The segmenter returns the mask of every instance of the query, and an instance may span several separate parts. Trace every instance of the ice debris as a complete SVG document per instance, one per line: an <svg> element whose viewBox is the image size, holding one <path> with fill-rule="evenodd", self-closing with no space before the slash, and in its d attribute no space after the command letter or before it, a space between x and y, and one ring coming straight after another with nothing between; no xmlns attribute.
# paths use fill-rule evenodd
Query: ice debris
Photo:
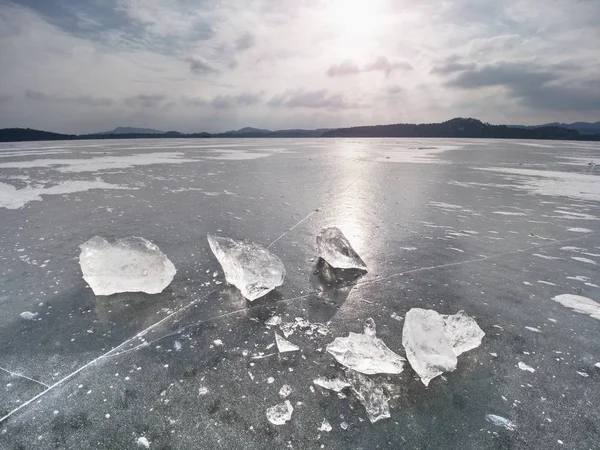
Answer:
<svg viewBox="0 0 600 450"><path fill-rule="evenodd" d="M267 418L272 424L277 425L283 425L290 420L294 409L293 408L289 400L287 400L284 402L276 405L272 407L267 408L266 413Z"/></svg>
<svg viewBox="0 0 600 450"><path fill-rule="evenodd" d="M277 333L275 333L275 338L278 350L281 353L298 351L299 349L300 351L300 347L290 342Z"/></svg>
<svg viewBox="0 0 600 450"><path fill-rule="evenodd" d="M332 390L336 392L339 392L345 388L351 385L345 379L339 378L328 379L323 377L318 378L313 380L313 383L325 389Z"/></svg>
<svg viewBox="0 0 600 450"><path fill-rule="evenodd" d="M123 292L144 292L150 294L156 294L162 292L171 282L176 274L176 270L173 264L160 250L155 244L141 237L129 237L117 239L111 242L106 238L95 236L80 246L81 250L79 260L84 279L96 295L110 295Z"/></svg>
<svg viewBox="0 0 600 450"><path fill-rule="evenodd" d="M277 315L274 315L265 321L265 324L268 326L275 326L280 325L282 321L281 317Z"/></svg>
<svg viewBox="0 0 600 450"><path fill-rule="evenodd" d="M338 227L331 227L321 230L317 238L318 255L332 267L342 269L357 269L366 270L366 265L352 247L347 239Z"/></svg>
<svg viewBox="0 0 600 450"><path fill-rule="evenodd" d="M286 338L293 334L297 329L304 331L304 334L310 336L314 335L316 333L323 336L327 335L329 332L328 328L326 325L319 323L312 323L305 319L297 316L293 322L280 323L280 328L283 334Z"/></svg>
<svg viewBox="0 0 600 450"><path fill-rule="evenodd" d="M331 343L327 345L326 350L341 364L353 370L369 375L381 373L397 374L402 372L404 359L389 349L382 340L375 336L376 331L373 319L369 318L364 325L364 334L359 334L350 332L348 337L338 337Z"/></svg>
<svg viewBox="0 0 600 450"><path fill-rule="evenodd" d="M138 446L144 448L148 449L150 448L150 444L147 438L145 437L139 437L136 442Z"/></svg>
<svg viewBox="0 0 600 450"><path fill-rule="evenodd" d="M29 311L25 311L19 314L20 318L24 320L34 320L38 317L38 313L37 312L35 313Z"/></svg>
<svg viewBox="0 0 600 450"><path fill-rule="evenodd" d="M535 369L528 365L522 362L519 362L518 364L518 368L524 371L530 371L528 372L534 373L535 371Z"/></svg>
<svg viewBox="0 0 600 450"><path fill-rule="evenodd" d="M516 425L514 423L507 419L503 417L497 415L491 414L487 414L485 417L488 422L496 426L498 426L506 429L510 431L514 431L516 429Z"/></svg>
<svg viewBox="0 0 600 450"><path fill-rule="evenodd" d="M485 334L473 319L461 311L454 315L443 315L433 310L427 310L419 308L413 308L406 315L403 329L402 342L405 348L408 361L426 386L434 378L445 372L455 371L457 364L457 356L480 345L482 339Z"/></svg>
<svg viewBox="0 0 600 450"><path fill-rule="evenodd" d="M562 294L552 298L552 300L556 301L564 306L572 309L576 312L589 315L593 318L600 320L600 304L586 297L572 294Z"/></svg>
<svg viewBox="0 0 600 450"><path fill-rule="evenodd" d="M208 235L208 241L211 249L224 271L226 281L239 289L244 297L251 301L255 300L265 295L283 283L285 275L285 269L280 258L255 243Z"/></svg>
<svg viewBox="0 0 600 450"><path fill-rule="evenodd" d="M282 386L279 392L280 397L285 398L286 398L291 394L292 390L290 386L286 384Z"/></svg>
<svg viewBox="0 0 600 450"><path fill-rule="evenodd" d="M332 430L332 426L331 425L327 420L328 419L323 419L323 421L321 425L318 430L320 431L329 432Z"/></svg>
<svg viewBox="0 0 600 450"><path fill-rule="evenodd" d="M388 418L390 417L389 404L388 405L389 398L382 387L365 375L349 369L346 372L346 377L351 386L351 390L360 402L365 408L368 417L371 423L375 423L379 420Z"/></svg>

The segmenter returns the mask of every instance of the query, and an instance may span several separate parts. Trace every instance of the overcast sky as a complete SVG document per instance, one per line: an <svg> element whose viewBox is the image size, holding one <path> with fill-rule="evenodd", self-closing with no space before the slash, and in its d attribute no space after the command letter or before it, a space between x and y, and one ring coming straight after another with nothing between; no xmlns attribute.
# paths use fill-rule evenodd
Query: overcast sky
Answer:
<svg viewBox="0 0 600 450"><path fill-rule="evenodd" d="M434 122L466 115L494 123L542 123L552 121L600 121L600 0L460 0L456 1L410 0L247 0L0 0L0 127L30 127L60 132L81 133L108 130L120 125L185 131L221 131L248 126L273 129L333 127L402 122Z"/></svg>

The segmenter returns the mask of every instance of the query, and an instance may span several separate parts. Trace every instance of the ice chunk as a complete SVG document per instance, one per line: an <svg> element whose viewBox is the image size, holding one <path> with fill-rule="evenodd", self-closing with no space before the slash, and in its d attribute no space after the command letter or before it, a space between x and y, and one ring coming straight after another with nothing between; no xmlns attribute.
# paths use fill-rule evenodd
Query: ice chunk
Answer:
<svg viewBox="0 0 600 450"><path fill-rule="evenodd" d="M519 362L518 365L519 369L533 373L535 372L535 369L528 365L522 362Z"/></svg>
<svg viewBox="0 0 600 450"><path fill-rule="evenodd" d="M107 239L95 236L80 246L81 250L79 260L84 279L90 286L96 295L110 295L123 292L144 292L150 294L156 294L162 292L172 281L176 273L176 269L170 260L160 250L155 244L141 237L130 237L118 239L111 242Z"/></svg>
<svg viewBox="0 0 600 450"><path fill-rule="evenodd" d="M327 351L341 364L356 371L366 374L376 374L380 373L397 374L402 372L404 359L389 349L382 340L375 336L375 324L370 317L365 323L364 330L367 334L359 334L350 332L348 337L338 337L331 343L327 345Z"/></svg>
<svg viewBox="0 0 600 450"><path fill-rule="evenodd" d="M278 257L262 247L251 242L235 240L229 238L207 235L208 241L213 253L222 267L225 275L226 281L239 289L244 297L251 301L255 300L265 295L283 283L285 275L285 269L282 262Z"/></svg>
<svg viewBox="0 0 600 450"><path fill-rule="evenodd" d="M150 448L150 444L147 438L145 437L139 437L136 442L138 446L144 448L148 449Z"/></svg>
<svg viewBox="0 0 600 450"><path fill-rule="evenodd" d="M275 337L278 350L280 353L291 352L292 352L300 350L300 347L290 342L277 333L275 333Z"/></svg>
<svg viewBox="0 0 600 450"><path fill-rule="evenodd" d="M572 309L576 312L589 315L593 318L600 320L600 304L586 297L572 294L562 294L552 298L552 300L556 301L564 306Z"/></svg>
<svg viewBox="0 0 600 450"><path fill-rule="evenodd" d="M336 227L330 227L322 230L317 237L318 255L332 267L342 269L357 269L366 270L366 265L352 247L342 232Z"/></svg>
<svg viewBox="0 0 600 450"><path fill-rule="evenodd" d="M402 342L405 348L408 360L415 371L420 377L423 383L427 386L431 380L445 372L454 371L457 365L457 356L464 352L477 347L481 344L481 340L485 333L481 330L474 320L466 315L462 311L454 315L442 315L435 311L417 308L413 308L406 315L403 331Z"/></svg>
<svg viewBox="0 0 600 450"><path fill-rule="evenodd" d="M497 415L491 414L489 414L485 416L485 417L487 421L496 426L502 427L510 431L514 431L516 429L516 425L514 423L507 419L503 417Z"/></svg>
<svg viewBox="0 0 600 450"><path fill-rule="evenodd" d="M20 314L21 319L26 320L34 320L38 317L38 313L37 312L35 313L29 311L25 311L21 313Z"/></svg>
<svg viewBox="0 0 600 450"><path fill-rule="evenodd" d="M389 398L384 391L382 387L368 377L352 370L346 370L346 377L351 386L351 390L365 408L369 420L374 423L382 419L390 418L389 403L388 405Z"/></svg>
<svg viewBox="0 0 600 450"><path fill-rule="evenodd" d="M276 405L267 409L266 412L267 419L274 425L283 425L290 420L294 409L293 408L289 400L287 400L284 402Z"/></svg>
<svg viewBox="0 0 600 450"><path fill-rule="evenodd" d="M320 377L313 380L313 383L325 389L332 390L336 392L339 392L345 388L351 386L345 379L337 378L329 379Z"/></svg>
<svg viewBox="0 0 600 450"><path fill-rule="evenodd" d="M317 430L321 431L330 432L332 429L332 427L330 423L325 419L323 419L323 421L319 429Z"/></svg>
<svg viewBox="0 0 600 450"><path fill-rule="evenodd" d="M280 325L282 321L281 317L277 315L274 315L265 321L265 324L268 326L275 326Z"/></svg>
<svg viewBox="0 0 600 450"><path fill-rule="evenodd" d="M289 396L291 394L292 390L290 386L286 384L282 386L279 392L280 397L285 398Z"/></svg>

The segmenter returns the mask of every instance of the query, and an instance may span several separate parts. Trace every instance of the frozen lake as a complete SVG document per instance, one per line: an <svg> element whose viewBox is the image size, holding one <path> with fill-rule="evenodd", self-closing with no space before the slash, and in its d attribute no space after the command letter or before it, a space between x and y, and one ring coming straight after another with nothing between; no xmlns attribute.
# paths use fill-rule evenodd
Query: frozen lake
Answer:
<svg viewBox="0 0 600 450"><path fill-rule="evenodd" d="M596 449L600 440L600 307L600 260L600 167L600 142L421 139L158 140L84 141L0 144L0 449L231 449L293 449L455 448L476 449L541 448ZM457 369L432 380L427 388L408 363L401 374L375 377L390 388L390 418L371 424L360 402L348 387L339 393L313 385L314 378L341 376L344 369L324 348L336 338L361 331L364 320L374 318L378 335L393 352L405 357L402 336L404 317L411 308L433 309L445 315L465 311L486 332L480 346L459 356ZM160 247L178 270L172 283L160 294L120 294L96 297L83 279L78 260L79 246L94 236L146 238ZM280 257L288 273L282 286L252 304L224 282L223 272L207 243L207 233L254 241ZM323 227L339 226L368 267L368 274L331 284L317 271L316 236ZM264 323L275 314L285 323L305 319L315 326L298 325L288 338L301 351L279 354L273 344L281 327ZM266 410L285 399L294 407L290 421L278 426L267 421ZM292 389L279 395L284 384ZM333 429L322 428L325 419Z"/></svg>

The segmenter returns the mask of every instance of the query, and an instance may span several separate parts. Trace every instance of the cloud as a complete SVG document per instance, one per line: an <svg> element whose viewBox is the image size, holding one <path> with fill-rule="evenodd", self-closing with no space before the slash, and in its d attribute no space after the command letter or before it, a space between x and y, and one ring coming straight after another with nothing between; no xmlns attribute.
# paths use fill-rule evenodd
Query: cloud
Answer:
<svg viewBox="0 0 600 450"><path fill-rule="evenodd" d="M194 56L184 59L189 65L191 71L196 74L205 74L210 73L217 72L217 69L211 64L203 58L195 56Z"/></svg>
<svg viewBox="0 0 600 450"><path fill-rule="evenodd" d="M26 90L25 97L29 100L43 102L66 103L78 104L91 107L109 107L114 105L115 103L113 99L102 97L94 97L85 95L79 96L63 96L49 95L38 91Z"/></svg>
<svg viewBox="0 0 600 450"><path fill-rule="evenodd" d="M600 111L600 87L593 82L573 84L561 77L563 70L576 70L575 65L564 62L542 67L533 63L500 61L475 67L468 66L455 77L447 81L447 85L464 89L476 89L490 87L502 87L506 89L511 97L532 108L545 110L566 111L578 110L583 111Z"/></svg>
<svg viewBox="0 0 600 450"><path fill-rule="evenodd" d="M167 106L164 102L166 100L166 96L161 94L140 94L133 96L127 97L124 101L125 105L131 108L157 108Z"/></svg>
<svg viewBox="0 0 600 450"><path fill-rule="evenodd" d="M430 72L430 73L435 74L440 74L444 75L462 71L475 69L476 65L473 63L467 63L456 61L454 58L453 60L434 66Z"/></svg>
<svg viewBox="0 0 600 450"><path fill-rule="evenodd" d="M351 75L357 74L361 72L361 70L357 64L349 60L345 60L339 64L330 66L330 67L327 71L327 75L331 77Z"/></svg>
<svg viewBox="0 0 600 450"><path fill-rule="evenodd" d="M210 102L211 106L218 109L224 109L236 107L242 107L254 105L260 102L262 94L248 93L243 93L238 95L219 95L213 98Z"/></svg>
<svg viewBox="0 0 600 450"><path fill-rule="evenodd" d="M236 40L234 46L236 50L241 51L248 50L256 45L256 37L252 34L247 32L243 34L238 38Z"/></svg>
<svg viewBox="0 0 600 450"><path fill-rule="evenodd" d="M366 64L361 69L355 62L348 60L343 61L339 64L330 66L326 74L331 77L354 75L366 72L382 72L389 76L389 74L398 69L403 70L413 70L412 65L405 61L390 62L388 58L384 56L380 56L371 62Z"/></svg>
<svg viewBox="0 0 600 450"><path fill-rule="evenodd" d="M4 103L9 101L12 100L12 96L10 95L0 95L0 103Z"/></svg>
<svg viewBox="0 0 600 450"><path fill-rule="evenodd" d="M320 90L306 91L302 89L286 91L285 93L274 96L268 103L270 106L296 108L327 109L346 109L357 108L358 104L353 104L346 101L343 95L339 94L331 94L326 90Z"/></svg>

